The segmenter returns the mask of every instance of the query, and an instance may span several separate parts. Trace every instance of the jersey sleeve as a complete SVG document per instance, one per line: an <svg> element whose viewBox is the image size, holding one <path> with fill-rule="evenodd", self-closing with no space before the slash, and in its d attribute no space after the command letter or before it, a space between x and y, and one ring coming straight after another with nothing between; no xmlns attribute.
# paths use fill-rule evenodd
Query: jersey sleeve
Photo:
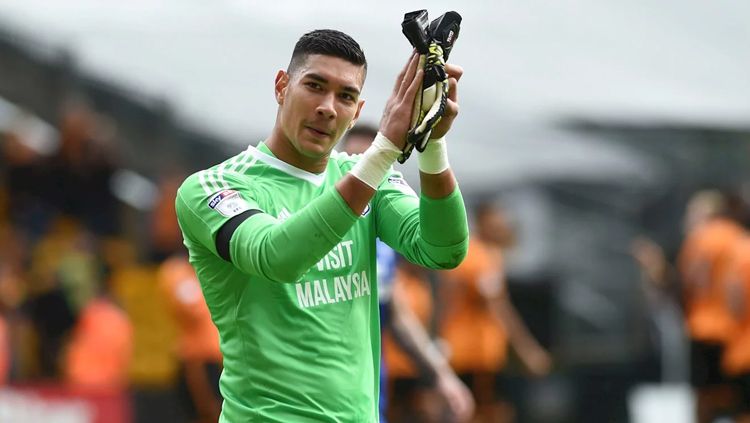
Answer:
<svg viewBox="0 0 750 423"><path fill-rule="evenodd" d="M332 186L288 219L282 221L263 211L258 204L260 198L255 198L247 186L249 182L226 175L222 176L228 187L217 193L200 192L190 178L179 191L176 203L178 219L187 240L194 240L221 258L230 262L242 272L276 282L294 283L338 243L359 219L348 206L336 189ZM217 238L224 241L217 246ZM233 199L229 204L223 204L228 199Z"/></svg>
<svg viewBox="0 0 750 423"><path fill-rule="evenodd" d="M178 190L176 201L176 212L179 224L187 243L197 244L218 255L215 241L218 232L229 220L245 212L255 210L262 211L247 183L229 174L223 174L220 181L215 178L211 171L202 171L188 177Z"/></svg>
<svg viewBox="0 0 750 423"><path fill-rule="evenodd" d="M468 224L462 196L458 188L445 198L432 199L424 195L418 197L399 172L393 171L380 186L375 198L376 228L379 237L411 262L433 269L448 269L456 267L465 257L468 246Z"/></svg>

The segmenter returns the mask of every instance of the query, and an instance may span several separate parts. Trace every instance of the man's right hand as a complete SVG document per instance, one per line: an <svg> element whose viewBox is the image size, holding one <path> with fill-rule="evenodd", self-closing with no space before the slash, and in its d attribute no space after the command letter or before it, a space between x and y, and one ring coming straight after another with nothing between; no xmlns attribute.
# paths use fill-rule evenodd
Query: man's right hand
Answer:
<svg viewBox="0 0 750 423"><path fill-rule="evenodd" d="M423 70L419 65L419 55L415 52L413 52L408 62L397 78L392 94L387 102L381 119L379 131L398 148L403 149L406 143L407 134L410 127L413 107L415 97L422 84Z"/></svg>

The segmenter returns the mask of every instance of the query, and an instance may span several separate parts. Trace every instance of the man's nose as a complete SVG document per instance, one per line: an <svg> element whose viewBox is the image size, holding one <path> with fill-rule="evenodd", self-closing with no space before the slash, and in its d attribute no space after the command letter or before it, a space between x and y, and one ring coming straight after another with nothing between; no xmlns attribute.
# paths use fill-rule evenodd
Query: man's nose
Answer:
<svg viewBox="0 0 750 423"><path fill-rule="evenodd" d="M330 120L334 119L336 116L336 111L334 106L335 100L335 93L329 93L324 96L321 101L317 107L316 111L318 115Z"/></svg>

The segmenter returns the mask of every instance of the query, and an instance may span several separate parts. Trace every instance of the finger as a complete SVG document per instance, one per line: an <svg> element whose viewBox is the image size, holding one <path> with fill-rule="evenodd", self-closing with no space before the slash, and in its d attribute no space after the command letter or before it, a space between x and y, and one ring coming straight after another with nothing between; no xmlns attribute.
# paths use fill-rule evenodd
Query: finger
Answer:
<svg viewBox="0 0 750 423"><path fill-rule="evenodd" d="M446 102L445 110L444 115L445 118L454 118L458 115L459 111L459 104L449 99Z"/></svg>
<svg viewBox="0 0 750 423"><path fill-rule="evenodd" d="M421 62L421 55L416 54L412 60L403 79L400 89L397 95L400 97L403 97L410 86L410 85L421 66L419 66Z"/></svg>
<svg viewBox="0 0 750 423"><path fill-rule="evenodd" d="M413 51L406 63L402 69L399 73L396 79L395 85L393 91L393 95L398 93L403 82L404 77L406 73L413 61L415 56L417 55L416 51Z"/></svg>
<svg viewBox="0 0 750 423"><path fill-rule="evenodd" d="M405 73L402 78L400 86L396 96L400 98L403 97L404 93L408 88L410 84L414 77L416 71L419 67L420 59L420 55L415 52L407 68Z"/></svg>
<svg viewBox="0 0 750 423"><path fill-rule="evenodd" d="M457 85L458 79L452 77L448 79L448 99L456 103L457 103Z"/></svg>
<svg viewBox="0 0 750 423"><path fill-rule="evenodd" d="M422 68L418 68L416 73L411 83L403 94L403 101L406 101L413 107L415 96L418 90L421 89L422 85L423 76L424 72Z"/></svg>
<svg viewBox="0 0 750 423"><path fill-rule="evenodd" d="M463 68L461 66L454 64L447 63L445 66L446 73L451 77L455 78L456 80L460 80L464 72Z"/></svg>

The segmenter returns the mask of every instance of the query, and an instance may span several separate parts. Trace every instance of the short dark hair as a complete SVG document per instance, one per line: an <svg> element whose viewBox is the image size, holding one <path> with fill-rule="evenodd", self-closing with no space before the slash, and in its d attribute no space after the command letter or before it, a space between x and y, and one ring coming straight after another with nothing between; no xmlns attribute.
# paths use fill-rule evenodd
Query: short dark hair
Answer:
<svg viewBox="0 0 750 423"><path fill-rule="evenodd" d="M320 29L306 33L299 39L294 48L287 72L291 73L305 61L308 55L315 54L337 57L345 60L353 64L363 66L366 76L367 68L367 64L365 55L358 43L348 35L340 31L327 29Z"/></svg>

